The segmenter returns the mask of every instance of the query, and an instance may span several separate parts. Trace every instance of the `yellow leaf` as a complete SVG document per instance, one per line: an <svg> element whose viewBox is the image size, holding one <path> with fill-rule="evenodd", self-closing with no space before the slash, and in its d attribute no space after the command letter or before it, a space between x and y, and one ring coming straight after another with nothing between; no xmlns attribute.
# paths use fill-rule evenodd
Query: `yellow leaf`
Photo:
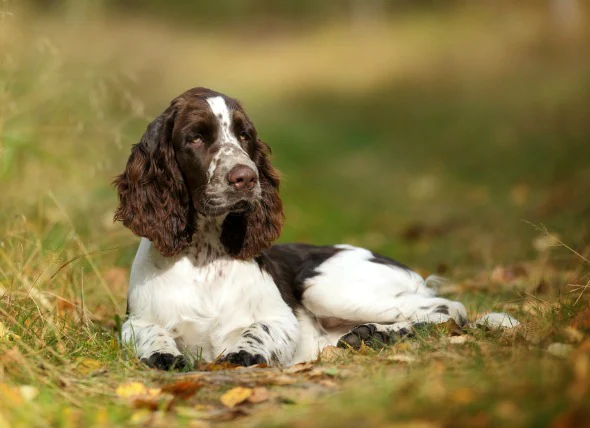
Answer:
<svg viewBox="0 0 590 428"><path fill-rule="evenodd" d="M250 388L239 387L235 387L227 392L221 396L221 401L226 407L233 408L247 400L247 399L253 395L253 390Z"/></svg>
<svg viewBox="0 0 590 428"><path fill-rule="evenodd" d="M101 369L102 367L102 363L96 360L87 358L78 358L75 369L76 372L81 375L89 375Z"/></svg>
<svg viewBox="0 0 590 428"><path fill-rule="evenodd" d="M159 395L161 391L159 388L148 388L143 384L139 382L129 382L121 385L117 388L116 393L119 397L124 398L133 398L143 396L150 396L155 397Z"/></svg>

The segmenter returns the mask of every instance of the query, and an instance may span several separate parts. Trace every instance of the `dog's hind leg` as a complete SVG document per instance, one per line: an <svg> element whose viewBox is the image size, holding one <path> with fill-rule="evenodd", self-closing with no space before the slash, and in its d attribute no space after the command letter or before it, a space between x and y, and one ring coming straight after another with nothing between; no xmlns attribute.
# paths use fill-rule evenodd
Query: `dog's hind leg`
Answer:
<svg viewBox="0 0 590 428"><path fill-rule="evenodd" d="M360 248L341 245L342 251L315 267L316 274L306 279L302 287L302 303L305 308L318 318L336 318L360 324L369 323L393 324L400 323L438 323L453 319L459 326L466 323L466 310L461 303L435 296L434 290L428 288L425 280L417 273L395 262Z"/></svg>

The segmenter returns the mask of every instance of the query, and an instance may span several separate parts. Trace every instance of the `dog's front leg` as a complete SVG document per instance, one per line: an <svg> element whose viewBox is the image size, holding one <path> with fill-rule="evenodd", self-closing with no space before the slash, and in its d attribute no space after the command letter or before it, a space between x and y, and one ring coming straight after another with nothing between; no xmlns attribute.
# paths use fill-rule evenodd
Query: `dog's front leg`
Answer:
<svg viewBox="0 0 590 428"><path fill-rule="evenodd" d="M185 358L178 349L175 341L169 334L167 330L160 326L146 320L136 317L131 316L122 326L122 341L134 348L139 359L151 367L164 370L179 369L183 369L189 365Z"/></svg>
<svg viewBox="0 0 590 428"><path fill-rule="evenodd" d="M286 365L290 363L293 357L299 337L299 332L297 319L293 316L272 320L255 322L243 330L237 343L222 357L222 361L226 361L235 364L246 366L257 364L280 365Z"/></svg>

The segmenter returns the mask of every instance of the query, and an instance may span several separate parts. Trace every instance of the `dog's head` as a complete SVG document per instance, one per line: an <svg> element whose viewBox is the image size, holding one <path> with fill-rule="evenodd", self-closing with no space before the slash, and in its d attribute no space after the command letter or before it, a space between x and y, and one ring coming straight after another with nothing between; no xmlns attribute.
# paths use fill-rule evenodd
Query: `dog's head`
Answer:
<svg viewBox="0 0 590 428"><path fill-rule="evenodd" d="M165 257L175 255L190 245L197 226L197 217L225 217L222 228L221 241L229 254L237 258L246 259L256 256L280 235L283 222L282 204L278 194L280 176L269 161L270 148L259 139L255 128L238 101L211 90L203 88L194 88L175 98L167 109L149 125L140 142L133 146L125 171L114 180L119 196L119 205L115 214L115 220L120 220L137 235L148 238Z"/></svg>

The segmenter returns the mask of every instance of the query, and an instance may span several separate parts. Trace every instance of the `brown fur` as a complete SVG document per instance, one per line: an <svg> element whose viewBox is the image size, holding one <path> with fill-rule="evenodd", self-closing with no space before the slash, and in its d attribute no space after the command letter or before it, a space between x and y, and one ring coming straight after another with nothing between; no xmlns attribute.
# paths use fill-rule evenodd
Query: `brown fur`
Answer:
<svg viewBox="0 0 590 428"><path fill-rule="evenodd" d="M190 245L194 228L194 211L183 178L176 163L174 152L170 140L176 112L175 106L171 106L149 125L140 142L133 146L125 171L113 180L119 195L119 203L114 219L120 221L137 235L148 238L164 256L173 256Z"/></svg>

